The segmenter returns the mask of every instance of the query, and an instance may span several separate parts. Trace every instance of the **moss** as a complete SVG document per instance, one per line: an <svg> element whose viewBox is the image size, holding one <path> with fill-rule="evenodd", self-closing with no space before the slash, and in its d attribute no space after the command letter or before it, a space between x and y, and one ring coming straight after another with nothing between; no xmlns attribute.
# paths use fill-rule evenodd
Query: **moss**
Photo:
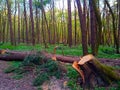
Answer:
<svg viewBox="0 0 120 90"><path fill-rule="evenodd" d="M120 76L116 73L114 68L100 63L95 57L93 60L93 61L95 65L97 68L98 69L99 69L101 76L109 82L110 84L111 82L112 81L119 81L120 80ZM104 77L105 77L106 78L104 78Z"/></svg>

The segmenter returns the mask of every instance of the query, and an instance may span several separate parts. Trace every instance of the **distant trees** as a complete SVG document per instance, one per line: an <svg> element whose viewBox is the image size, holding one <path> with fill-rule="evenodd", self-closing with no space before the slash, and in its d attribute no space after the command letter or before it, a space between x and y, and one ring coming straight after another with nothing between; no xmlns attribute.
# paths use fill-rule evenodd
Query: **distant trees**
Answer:
<svg viewBox="0 0 120 90"><path fill-rule="evenodd" d="M119 53L119 40L118 36L119 36L117 32L117 28L115 24L117 23L115 23L116 19L115 21L115 16L113 11L112 8L111 8L109 3L108 0L105 0L105 2L108 7L112 17L112 21L113 31L114 43L114 44L116 48L116 53Z"/></svg>
<svg viewBox="0 0 120 90"><path fill-rule="evenodd" d="M120 1L118 0L113 0L114 4L110 4L109 0L82 0L74 0L74 4L73 4L73 0L62 0L62 8L60 3L59 2L60 6L56 6L58 1L56 0L0 0L0 24L1 28L0 33L0 42L9 42L13 45L16 45L21 43L32 44L32 45L39 44L43 44L47 48L49 44L57 44L61 43L70 47L75 46L82 44L83 49L83 53L84 55L89 53L87 48L91 47L92 53L97 56L98 52L99 45L103 45L114 46L116 51L116 53L120 53L119 49L120 47ZM67 2L67 9L65 6L65 2ZM74 10L71 6L74 5ZM104 5L102 8L100 4Z"/></svg>

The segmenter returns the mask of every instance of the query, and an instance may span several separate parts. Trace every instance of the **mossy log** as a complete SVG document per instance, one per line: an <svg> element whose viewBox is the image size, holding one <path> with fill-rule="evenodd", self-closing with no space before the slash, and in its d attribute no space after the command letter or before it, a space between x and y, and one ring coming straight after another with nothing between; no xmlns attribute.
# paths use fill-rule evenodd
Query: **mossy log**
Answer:
<svg viewBox="0 0 120 90"><path fill-rule="evenodd" d="M57 55L54 53L55 54L44 52L45 51L41 51L40 53L39 51L39 55L44 56L44 60L54 59L53 58L53 56L55 60L67 63L73 63L73 67L79 72L83 80L83 84L81 84L88 87L103 86L109 85L114 81L120 81L120 76L113 68L102 63L100 63L104 61L99 60L92 55L87 55L80 58L81 57L71 56ZM35 51L22 52L18 51L2 50L0 50L0 60L11 61L15 60L16 61L22 61L24 60L26 56L38 53ZM74 62L76 62L75 64L74 66Z"/></svg>
<svg viewBox="0 0 120 90"><path fill-rule="evenodd" d="M98 58L96 58L92 55L87 55L83 57L82 57L78 63L79 68L83 73L84 76L80 75L85 78L82 78L86 80L83 81L83 85L88 87L103 86L107 86L111 84L112 82L116 81L120 81L120 76L113 67L105 65L106 64L101 63L96 59Z"/></svg>

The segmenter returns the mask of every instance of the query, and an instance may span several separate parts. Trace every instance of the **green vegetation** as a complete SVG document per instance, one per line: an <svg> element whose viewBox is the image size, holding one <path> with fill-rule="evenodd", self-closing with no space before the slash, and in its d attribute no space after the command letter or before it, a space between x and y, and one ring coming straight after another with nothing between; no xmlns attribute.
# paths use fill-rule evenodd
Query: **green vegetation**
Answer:
<svg viewBox="0 0 120 90"><path fill-rule="evenodd" d="M39 45L31 46L30 45L28 46L24 44L21 44L17 46L13 46L9 44L11 43L6 43L8 44L4 44L0 46L0 49L7 49L14 50L25 51L29 50L27 51L36 50L38 51L45 50L49 52L53 52L53 50L55 46L59 46L60 48L61 49L57 49L56 53L59 54L63 54L64 53L64 55L80 56L82 55L82 46L81 45L72 47L71 48L67 46L62 45L64 44L49 45L49 48L44 48L44 46L43 45ZM115 50L114 47L101 46L99 47L98 56L100 58L120 58L120 54L115 54ZM89 47L89 52L90 54L91 50ZM63 49L63 53L62 52Z"/></svg>
<svg viewBox="0 0 120 90"><path fill-rule="evenodd" d="M67 83L68 87L69 87L73 90L81 90L83 89L79 86L81 85L77 85L77 80L79 76L78 72L70 66L67 67L68 70L67 75L69 79L68 84Z"/></svg>
<svg viewBox="0 0 120 90"><path fill-rule="evenodd" d="M56 78L60 78L62 76L62 72L59 68L57 62L51 61L53 60L49 60L45 62L43 63L45 64L39 65L37 66L36 71L37 76L33 82L33 85L36 86L42 85L47 79L48 81L50 77L55 76Z"/></svg>
<svg viewBox="0 0 120 90"><path fill-rule="evenodd" d="M49 77L47 73L42 73L40 74L34 79L33 84L34 86L38 86L43 84L45 81L49 80Z"/></svg>
<svg viewBox="0 0 120 90"><path fill-rule="evenodd" d="M23 78L25 71L26 73L25 67L34 68L35 68L36 77L34 81L33 80L33 85L36 86L42 85L45 81L48 81L51 76L55 76L56 78L60 78L62 75L58 66L58 62L52 61L53 60L43 61L43 58L45 57L40 57L39 52L38 53L33 55L29 56L26 57L23 62L18 62L14 61L10 62L10 67L9 67L3 71L6 73L11 73L11 72L15 73L15 75L11 77L15 79L19 79ZM27 46L23 44L21 44L18 46L12 46L8 43L9 44L4 44L0 46L1 49L19 50L21 51L34 50L38 51L45 50L51 53L52 53L55 46L59 46L60 48L57 49L56 53L59 54L63 54L62 51L63 49L64 55L82 56L82 48L80 44L79 46L70 48L67 46L61 45L63 44L57 45L49 45L49 48L45 49L44 46L39 45L31 46ZM77 84L77 80L79 76L79 75L76 70L75 70L69 65L67 65L67 71L68 69L67 76L70 79L68 83L66 84L73 90L82 90L82 88ZM99 51L98 57L103 58L119 58L120 56L119 54L114 54L115 52L114 48L110 47L106 47L100 46ZM98 87L94 89L97 90L105 90L105 88L101 87L98 88ZM111 87L110 90L117 90L113 87ZM117 69L115 68L119 69L119 66L113 68ZM91 51L89 48L89 52ZM41 90L41 87L40 88Z"/></svg>

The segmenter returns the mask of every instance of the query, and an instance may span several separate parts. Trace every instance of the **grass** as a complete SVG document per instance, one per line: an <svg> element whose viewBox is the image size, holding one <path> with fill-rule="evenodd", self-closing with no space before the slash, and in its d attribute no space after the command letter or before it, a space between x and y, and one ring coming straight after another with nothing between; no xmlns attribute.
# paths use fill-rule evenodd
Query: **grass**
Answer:
<svg viewBox="0 0 120 90"><path fill-rule="evenodd" d="M13 46L9 44L11 43L7 43L2 45L1 44L0 49L8 49L12 50L25 51L37 50L38 51L45 50L51 53L52 53L55 46L59 46L61 49L57 49L56 53L58 54L62 54L62 51L63 49L64 55L80 56L82 56L82 46L80 45L75 47L74 45L72 48L71 48L67 46L61 45L63 44L57 45L59 44L53 45L49 45L49 48L45 49L43 45L38 45L32 46L30 45L28 46L24 44L20 44L16 46ZM115 52L115 48L111 46L112 47L105 46L101 46L99 47L98 56L100 58L114 58L112 59L116 58L120 58L120 54L116 54ZM91 50L89 47L89 52L90 54Z"/></svg>
<svg viewBox="0 0 120 90"><path fill-rule="evenodd" d="M38 86L43 84L45 81L49 80L49 75L46 73L42 73L40 74L34 79L33 84L34 86Z"/></svg>
<svg viewBox="0 0 120 90"><path fill-rule="evenodd" d="M45 49L43 45L28 46L23 44L17 45L19 46L13 46L9 44L11 43L6 43L8 44L4 44L0 46L0 49L6 49L22 51L29 51L34 50L38 51L45 50L48 52L52 53L54 49L55 46L59 46L61 48L57 49L56 53L59 54L63 54L62 51L63 49L64 55L81 56L82 56L82 46L80 45L75 47L69 48L68 46L60 45L49 45L49 48ZM57 65L56 64L55 62L49 62L43 65L39 66L38 66L36 70L37 76L33 82L33 85L37 86L42 84L44 81L49 80L49 76L55 75L57 75L55 76L59 78L60 74L58 69L56 70L55 70ZM120 54L116 54L115 51L115 49L113 47L101 46L99 48L98 54L98 58L107 58L116 59L120 59ZM82 90L82 88L78 85L76 84L78 76L79 76L77 72L70 66L68 64L67 69L68 69L67 76L70 80L68 83L68 86L73 90ZM18 74L14 74L16 75L11 78L17 79L21 79L23 76L23 74L24 70L22 73L22 71L18 69L19 70L15 70L21 65L21 62L17 62L13 61L11 62L10 63L10 67L7 68L4 72L8 73L13 72L17 73ZM48 71L41 74L38 72L44 68L48 69L46 70ZM95 90L106 90L106 89L102 87L99 87L95 88ZM27 61L26 59L25 63L33 62L34 61L33 58ZM117 90L113 87L111 87L110 90ZM37 61L38 59L34 58L36 62L34 62L34 65ZM120 68L119 66L118 66L114 67L118 69ZM89 47L89 52L91 52L91 50ZM28 57L26 58L31 58L29 57ZM42 88L38 89L41 90L41 89ZM53 70L55 71L52 71Z"/></svg>

